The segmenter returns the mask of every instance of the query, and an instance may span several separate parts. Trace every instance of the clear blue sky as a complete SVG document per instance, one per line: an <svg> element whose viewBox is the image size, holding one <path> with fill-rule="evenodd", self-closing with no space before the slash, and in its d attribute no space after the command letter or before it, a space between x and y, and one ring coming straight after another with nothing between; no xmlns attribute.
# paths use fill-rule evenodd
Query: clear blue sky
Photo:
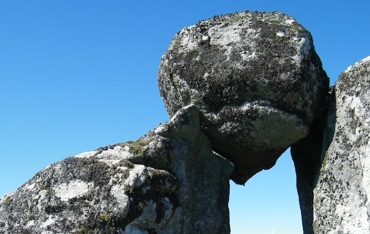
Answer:
<svg viewBox="0 0 370 234"><path fill-rule="evenodd" d="M52 1L48 0L28 1L0 1L0 193L0 197L20 186L45 166L69 156L110 144L136 139L168 118L158 90L156 78L160 59L175 33L184 27L195 24L199 20L221 14L247 10L278 11L291 15L313 34L316 49L333 84L341 72L354 63L370 55L370 0L322 0L238 1L234 0L182 1L124 1L120 0L100 1ZM284 154L272 170L262 172L248 182L245 187L232 185L230 206L232 234L291 234L302 233L298 200L296 193L294 169L288 152Z"/></svg>

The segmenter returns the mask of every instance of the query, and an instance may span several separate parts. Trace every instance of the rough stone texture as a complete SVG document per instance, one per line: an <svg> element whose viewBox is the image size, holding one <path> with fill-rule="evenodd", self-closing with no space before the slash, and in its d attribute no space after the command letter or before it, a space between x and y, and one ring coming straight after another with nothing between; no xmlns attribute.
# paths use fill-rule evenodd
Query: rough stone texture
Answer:
<svg viewBox="0 0 370 234"><path fill-rule="evenodd" d="M0 233L132 233L139 234L162 233L230 233L228 204L229 194L229 178L234 166L228 161L212 152L210 142L201 130L199 110L194 106L189 106L180 110L169 122L159 126L137 141L112 145L71 157L47 167L18 189L0 199Z"/></svg>
<svg viewBox="0 0 370 234"><path fill-rule="evenodd" d="M271 168L282 153L290 146L307 135L317 112L318 107L328 89L328 78L316 53L310 33L289 16L280 13L245 12L241 13L218 16L183 29L175 36L167 52L162 58L158 78L160 90L168 112L171 117L183 106L194 104L201 110L203 130L210 139L214 150L234 163L235 169L231 177L236 183L243 184L258 171Z"/></svg>
<svg viewBox="0 0 370 234"><path fill-rule="evenodd" d="M244 183L258 171L272 167L282 152L290 145L297 176L297 186L305 234L318 233L370 233L370 57L348 68L340 77L333 90L329 90L327 77L316 54L310 33L289 16L278 13L245 12L215 17L184 29L177 34L162 59L158 79L161 93L172 120L159 126L135 142L119 143L81 154L53 164L42 170L20 188L0 199L0 233L133 233L138 234L161 233L230 233L228 204L230 176L236 183Z"/></svg>
<svg viewBox="0 0 370 234"><path fill-rule="evenodd" d="M313 210L314 214L313 227L315 233L370 233L370 56L352 66L341 74L335 86L335 103L329 115L324 141L324 149L327 148L327 151L323 153L323 163L317 179L317 183L314 192L314 199Z"/></svg>
<svg viewBox="0 0 370 234"><path fill-rule="evenodd" d="M297 186L300 202L304 233L308 234L315 233L370 233L370 205L368 201L370 194L370 149L369 145L370 127L370 57L346 69L339 78L336 85L328 95L326 101L322 103L322 115L316 120L313 128L308 136L292 146L291 150L296 169L297 179Z"/></svg>
<svg viewBox="0 0 370 234"><path fill-rule="evenodd" d="M313 226L313 202L314 196L313 192L316 182L318 173L322 163L322 154L325 152L332 137L332 131L325 131L328 122L330 126L334 126L333 118L335 122L335 98L331 90L327 95L326 99L321 104L320 113L315 120L308 136L294 144L291 148L291 154L295 166L297 181L297 188L301 212L303 229L305 234L310 234L314 233ZM324 140L324 131L325 133L325 143Z"/></svg>

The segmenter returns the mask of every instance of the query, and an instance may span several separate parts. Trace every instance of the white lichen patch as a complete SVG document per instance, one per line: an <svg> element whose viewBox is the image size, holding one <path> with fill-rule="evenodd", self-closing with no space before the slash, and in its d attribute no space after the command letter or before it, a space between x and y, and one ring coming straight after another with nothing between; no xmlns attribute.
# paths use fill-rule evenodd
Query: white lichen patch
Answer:
<svg viewBox="0 0 370 234"><path fill-rule="evenodd" d="M285 22L287 25L290 25L296 21L292 18L288 19L286 19Z"/></svg>
<svg viewBox="0 0 370 234"><path fill-rule="evenodd" d="M112 149L105 150L98 154L97 154L95 158L97 159L114 160L118 160L127 159L133 156L132 155L129 151L131 149L127 146L116 146Z"/></svg>
<svg viewBox="0 0 370 234"><path fill-rule="evenodd" d="M285 33L283 31L280 31L275 34L279 37L281 37L285 36Z"/></svg>
<svg viewBox="0 0 370 234"><path fill-rule="evenodd" d="M53 188L54 191L56 196L58 197L63 201L67 201L72 198L76 197L81 196L87 193L92 185L91 183L87 183L83 181L79 180L74 180L76 181L71 181L68 183L63 183L58 185L54 187Z"/></svg>
<svg viewBox="0 0 370 234"><path fill-rule="evenodd" d="M250 61L251 60L256 59L258 58L256 50L255 52L254 50L251 54L250 51L245 51L245 52L241 54L242 60L246 61Z"/></svg>
<svg viewBox="0 0 370 234"><path fill-rule="evenodd" d="M300 47L300 51L302 54L303 55L308 55L310 51L311 47L310 44L310 40L308 38L304 37L302 38L301 38L299 43Z"/></svg>
<svg viewBox="0 0 370 234"><path fill-rule="evenodd" d="M366 192L367 197L370 198L370 145L365 145L359 148L359 154L361 159L363 174L362 183L364 188Z"/></svg>
<svg viewBox="0 0 370 234"><path fill-rule="evenodd" d="M33 220L29 221L26 225L26 228L29 228L35 225L35 221Z"/></svg>
<svg viewBox="0 0 370 234"><path fill-rule="evenodd" d="M88 152L84 152L77 155L75 155L75 157L80 158L89 158L94 156L97 152L98 151L92 151Z"/></svg>
<svg viewBox="0 0 370 234"><path fill-rule="evenodd" d="M32 194L32 200L34 201L38 201L37 203L37 207L38 211L40 211L44 210L44 208L42 204L44 202L41 202L46 200L46 196L48 193L48 191L46 190L40 190L40 192L39 190L37 194L37 192Z"/></svg>
<svg viewBox="0 0 370 234"><path fill-rule="evenodd" d="M235 44L241 41L240 30L240 26L238 25L232 24L225 27L226 26L221 25L210 28L208 33L211 38L211 45L218 45L227 46L231 44Z"/></svg>
<svg viewBox="0 0 370 234"><path fill-rule="evenodd" d="M145 180L148 175L148 172L146 167L142 165L135 165L134 168L129 171L129 175L127 179L126 179L124 183L125 187L134 188L139 186L143 184Z"/></svg>
<svg viewBox="0 0 370 234"><path fill-rule="evenodd" d="M50 216L49 217L45 222L43 222L40 226L40 227L45 229L47 226L54 224L56 220L54 219Z"/></svg>
<svg viewBox="0 0 370 234"><path fill-rule="evenodd" d="M174 116L172 117L170 121L173 125L174 122L175 124L176 122L179 117L179 115L180 117L182 113L180 112L176 112ZM184 110L192 107L193 105L194 104L190 104L184 107L183 108Z"/></svg>
<svg viewBox="0 0 370 234"><path fill-rule="evenodd" d="M198 38L194 38L192 35L192 30L194 30L195 26L192 26L185 28L179 32L178 36L176 37L181 38L180 43L181 46L185 48L186 48L187 51L190 51L196 49L198 46ZM169 50L173 49L174 44L171 43Z"/></svg>
<svg viewBox="0 0 370 234"><path fill-rule="evenodd" d="M292 44L295 45L297 51L296 55L292 57L293 61L295 61L296 64L300 64L304 56L305 56L309 55L311 48L310 41L308 38L304 37L300 38L294 37L292 41Z"/></svg>
<svg viewBox="0 0 370 234"><path fill-rule="evenodd" d="M226 25L218 25L210 28L208 33L211 39L209 44L220 46L224 48L227 59L225 60L229 60L232 52L238 44L242 43L243 44L247 44L251 49L240 54L243 60L249 60L257 58L255 51L256 51L256 39L259 38L260 30L253 29L248 27L248 24L242 26L237 24ZM243 35L239 34L243 31Z"/></svg>
<svg viewBox="0 0 370 234"><path fill-rule="evenodd" d="M122 217L125 217L129 211L130 201L129 197L124 193L125 191L124 186L122 185L114 185L113 187L112 185L111 192L110 192L114 198L115 198L118 204L118 207L115 208L119 209Z"/></svg>
<svg viewBox="0 0 370 234"><path fill-rule="evenodd" d="M240 107L240 110L243 112L250 111L252 109L257 109L262 106L267 106L267 107L271 105L271 102L268 100L257 100L255 101L247 101L243 103Z"/></svg>
<svg viewBox="0 0 370 234"><path fill-rule="evenodd" d="M354 68L360 66L362 66L363 63L367 63L370 62L370 56L369 56L365 58L360 61L355 63L355 64L348 67L344 72L346 73L353 69Z"/></svg>
<svg viewBox="0 0 370 234"><path fill-rule="evenodd" d="M281 72L280 79L285 80L289 78L290 76L290 72L284 72L286 73L282 73Z"/></svg>
<svg viewBox="0 0 370 234"><path fill-rule="evenodd" d="M24 186L19 189L22 189L24 191L35 191L36 189L36 184L33 180L32 183L30 180L29 182L24 185Z"/></svg>
<svg viewBox="0 0 370 234"><path fill-rule="evenodd" d="M90 158L92 157L96 159L109 165L117 164L120 160L124 159L128 159L134 156L131 152L130 154L130 147L126 146L117 145L104 150L98 150L87 152L82 153L75 156L75 157L80 158Z"/></svg>
<svg viewBox="0 0 370 234"><path fill-rule="evenodd" d="M154 132L159 135L164 133L167 132L168 132L168 125L164 124L160 124L159 126L154 129Z"/></svg>
<svg viewBox="0 0 370 234"><path fill-rule="evenodd" d="M48 169L48 167L49 169L51 165L49 165L45 167L40 171L44 171Z"/></svg>
<svg viewBox="0 0 370 234"><path fill-rule="evenodd" d="M29 190L33 190L35 187L35 183L27 183L25 187L25 188Z"/></svg>
<svg viewBox="0 0 370 234"><path fill-rule="evenodd" d="M360 205L357 197L350 197L346 199L353 201L351 203L350 201L351 206L350 207L347 203L346 205L338 205L335 212L338 217L342 217L342 221L339 225L335 227L336 228L327 234L331 234L342 233L368 233L369 229L368 219L368 215L366 207ZM352 209L353 208L351 207L356 204L361 206L357 207L357 212L354 214ZM357 222L353 224L353 221L352 216L355 215L356 217Z"/></svg>

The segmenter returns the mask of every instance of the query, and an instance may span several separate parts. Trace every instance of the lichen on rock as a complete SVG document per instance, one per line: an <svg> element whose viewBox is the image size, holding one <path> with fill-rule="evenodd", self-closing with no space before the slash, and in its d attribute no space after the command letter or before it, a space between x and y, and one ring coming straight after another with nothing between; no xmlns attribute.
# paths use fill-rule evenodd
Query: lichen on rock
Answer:
<svg viewBox="0 0 370 234"><path fill-rule="evenodd" d="M370 233L370 205L369 201L370 193L370 94L370 56L361 61L351 66L344 72L340 76L335 86L335 108L333 108L326 129L326 136L330 136L324 145L327 151L322 152L323 163L317 176L317 183L314 191L313 218L313 222L315 233Z"/></svg>
<svg viewBox="0 0 370 234"><path fill-rule="evenodd" d="M231 163L213 153L208 140L201 130L199 112L194 105L183 109L167 123L161 125L136 141L112 145L64 159L45 168L20 188L0 199L0 233L161 233L204 233L208 231L212 233L226 233L230 232L228 208L229 177L233 167Z"/></svg>
<svg viewBox="0 0 370 234"><path fill-rule="evenodd" d="M224 15L201 21L196 25L185 28L176 34L161 61L158 78L161 95L170 116L174 115L178 109L190 104L197 105L203 116L202 122L203 130L210 139L214 150L234 163L236 167L231 178L237 183L244 183L252 176L263 169L269 169L275 164L276 160L288 147L307 135L318 110L318 106L328 89L328 79L314 48L313 41L310 33L289 16L280 13L246 12Z"/></svg>
<svg viewBox="0 0 370 234"><path fill-rule="evenodd" d="M152 130L138 140L115 144L67 158L43 169L21 187L0 199L0 233L193 233L230 233L228 204L229 196L229 178L241 185L259 171L271 168L281 154L290 146L295 166L304 233L368 233L370 229L369 207L370 185L370 86L370 57L360 61L343 72L333 90L329 89L328 78L316 53L310 33L291 17L281 13L247 12L217 16L181 30L173 39L168 50L162 58L158 76L160 92L171 119Z"/></svg>

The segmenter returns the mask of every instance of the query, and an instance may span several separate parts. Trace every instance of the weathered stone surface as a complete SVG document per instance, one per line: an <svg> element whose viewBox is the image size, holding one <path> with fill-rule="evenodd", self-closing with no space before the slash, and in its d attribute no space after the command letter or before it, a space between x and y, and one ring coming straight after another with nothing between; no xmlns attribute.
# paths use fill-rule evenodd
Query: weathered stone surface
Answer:
<svg viewBox="0 0 370 234"><path fill-rule="evenodd" d="M323 152L323 162L317 179L317 183L313 193L314 197L313 210L314 214L313 219L313 226L315 233L370 233L370 227L370 111L370 56L352 66L341 74L335 86L335 103L332 104L333 108L329 115L326 132L325 131L324 148L328 150Z"/></svg>
<svg viewBox="0 0 370 234"><path fill-rule="evenodd" d="M0 233L143 233L230 233L228 208L229 190L229 178L234 166L223 158L213 153L209 141L200 129L200 117L198 109L194 106L189 106L180 110L169 122L159 126L137 141L117 144L104 147L72 157L51 165L38 173L20 188L0 199Z"/></svg>
<svg viewBox="0 0 370 234"><path fill-rule="evenodd" d="M201 110L203 130L210 139L214 150L234 163L235 169L231 178L237 183L244 183L257 172L271 168L282 153L290 146L307 135L318 109L318 105L322 100L328 89L328 79L322 67L321 62L315 51L310 33L289 16L279 13L244 12L240 13L218 16L183 29L175 36L166 54L162 57L158 78L160 90L168 112L171 117L183 106L194 104Z"/></svg>
<svg viewBox="0 0 370 234"><path fill-rule="evenodd" d="M340 76L332 92L327 96L327 100L322 103L322 115L316 120L313 128L308 136L292 146L292 156L295 164L297 177L297 185L301 209L304 233L308 234L315 233L368 233L370 226L369 216L370 212L368 200L369 193L370 151L369 144L370 128L370 99L369 95L370 77L370 57L349 68Z"/></svg>
<svg viewBox="0 0 370 234"><path fill-rule="evenodd" d="M245 12L215 17L184 29L176 35L161 62L158 79L161 93L172 120L159 126L135 142L119 143L71 157L51 165L38 173L20 188L0 199L0 233L180 233L229 233L229 177L237 183L244 183L258 171L272 167L282 152L292 145L292 153L297 175L297 187L299 195L304 233L370 233L370 57L350 67L343 73L332 91L328 90L328 79L315 52L311 35L291 17L278 13Z"/></svg>
<svg viewBox="0 0 370 234"><path fill-rule="evenodd" d="M332 131L326 127L335 125L335 98L331 90L327 95L326 99L321 104L320 113L315 120L308 136L294 144L291 148L291 154L295 166L297 182L297 188L301 212L303 229L305 234L310 234L314 233L313 228L313 202L314 196L313 191L316 184L317 177L322 163L322 154L325 152L332 137Z"/></svg>

